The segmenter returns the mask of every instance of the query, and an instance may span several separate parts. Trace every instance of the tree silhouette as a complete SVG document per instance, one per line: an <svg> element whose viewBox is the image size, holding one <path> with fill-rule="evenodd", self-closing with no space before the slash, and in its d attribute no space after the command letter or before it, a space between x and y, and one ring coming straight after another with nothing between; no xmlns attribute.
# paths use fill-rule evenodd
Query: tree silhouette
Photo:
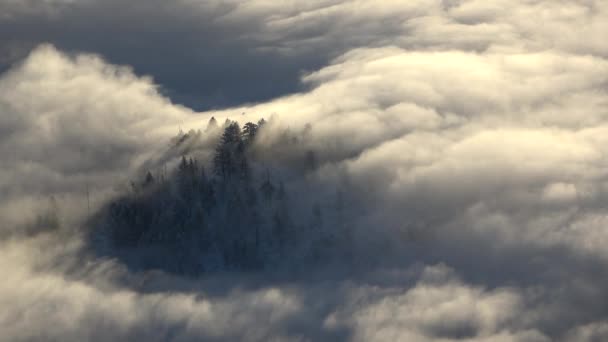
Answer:
<svg viewBox="0 0 608 342"><path fill-rule="evenodd" d="M307 260L320 262L338 254L333 251L338 247L350 245L340 241L350 239L343 191L339 191L325 203L320 199L315 200L311 211L301 213L292 209L295 198L291 198L284 182L272 179L270 168L262 169L248 150L264 123L246 123L241 131L239 123L228 121L224 127L209 167L214 171L208 175L204 166L194 156L181 155L174 172L166 173L165 181L159 181L149 172L145 173L142 180L132 182L133 191L114 200L107 205L94 233L97 240L103 239L113 248L108 252L124 258L126 263L132 267L164 269L173 272L195 274L226 269L241 270L268 268L295 260ZM307 154L308 164L316 164L316 158L311 151Z"/></svg>

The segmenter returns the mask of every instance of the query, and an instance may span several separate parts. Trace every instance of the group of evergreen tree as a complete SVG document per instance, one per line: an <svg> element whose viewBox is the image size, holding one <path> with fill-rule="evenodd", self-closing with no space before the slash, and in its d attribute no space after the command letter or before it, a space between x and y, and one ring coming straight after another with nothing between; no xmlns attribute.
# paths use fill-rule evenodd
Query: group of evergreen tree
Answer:
<svg viewBox="0 0 608 342"><path fill-rule="evenodd" d="M142 180L132 183L132 191L111 202L104 210L91 236L102 254L122 257L128 265L144 269L157 268L179 273L196 274L220 270L252 270L272 267L293 259L308 262L320 261L336 244L337 235L330 229L324 229L322 207L316 204L308 217L293 220L288 192L283 182L272 179L270 169L255 173L252 165L250 149L264 124L262 119L259 123L246 123L242 129L237 122L227 122L214 152L209 175L206 167L195 158L184 156L170 176L156 177L150 172L146 173Z"/></svg>

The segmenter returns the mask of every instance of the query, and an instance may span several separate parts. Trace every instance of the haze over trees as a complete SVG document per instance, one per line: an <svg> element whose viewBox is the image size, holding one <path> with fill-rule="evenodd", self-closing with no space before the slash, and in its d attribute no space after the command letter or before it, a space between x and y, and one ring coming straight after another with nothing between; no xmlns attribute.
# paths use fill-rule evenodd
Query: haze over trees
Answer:
<svg viewBox="0 0 608 342"><path fill-rule="evenodd" d="M317 200L306 214L292 210L292 197L301 195L290 191L279 177L275 176L273 170L260 164L251 151L258 133L265 128L263 119L256 123L248 122L241 127L237 122L226 121L210 162L206 166L194 156L182 155L175 169L156 173L147 170L140 179L131 182L130 191L107 204L96 217L90 239L98 254L122 259L128 265L137 269L161 269L175 273L195 275L222 270L254 270L297 265L301 266L345 258L347 253L336 253L349 249L352 237L344 216L344 204L341 192L322 206ZM184 143L190 134L209 134L218 129L216 120L212 118L205 133L195 132L181 133L171 141L176 145ZM311 168L315 167L315 154L309 151L304 158Z"/></svg>

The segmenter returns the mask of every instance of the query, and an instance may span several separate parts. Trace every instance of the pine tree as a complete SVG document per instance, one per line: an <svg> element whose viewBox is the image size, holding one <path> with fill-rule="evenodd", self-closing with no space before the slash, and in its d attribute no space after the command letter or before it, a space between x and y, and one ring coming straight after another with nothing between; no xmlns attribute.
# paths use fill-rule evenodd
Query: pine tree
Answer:
<svg viewBox="0 0 608 342"><path fill-rule="evenodd" d="M260 192L261 192L263 197L266 201L270 201L273 197L275 192L275 188L273 184L271 183L270 178L270 173L268 170L266 173L266 177L265 181L261 184L260 188Z"/></svg>
<svg viewBox="0 0 608 342"><path fill-rule="evenodd" d="M252 144L256 136L258 129L258 125L255 124L251 122L249 122L244 125L243 130L243 140L244 140L246 144Z"/></svg>
<svg viewBox="0 0 608 342"><path fill-rule="evenodd" d="M225 181L232 176L233 176L238 169L237 158L235 158L237 154L237 150L242 143L240 126L235 122L228 124L223 133L218 146L217 146L214 158L214 174Z"/></svg>
<svg viewBox="0 0 608 342"><path fill-rule="evenodd" d="M208 132L212 131L218 128L218 124L216 119L214 118L216 117L212 117L209 121L207 127L205 131Z"/></svg>
<svg viewBox="0 0 608 342"><path fill-rule="evenodd" d="M149 170L146 175L143 183L143 187L146 188L153 185L155 183L155 179Z"/></svg>
<svg viewBox="0 0 608 342"><path fill-rule="evenodd" d="M310 150L306 152L306 168L311 171L313 171L317 169L318 168L318 164L317 157L315 152L311 150Z"/></svg>

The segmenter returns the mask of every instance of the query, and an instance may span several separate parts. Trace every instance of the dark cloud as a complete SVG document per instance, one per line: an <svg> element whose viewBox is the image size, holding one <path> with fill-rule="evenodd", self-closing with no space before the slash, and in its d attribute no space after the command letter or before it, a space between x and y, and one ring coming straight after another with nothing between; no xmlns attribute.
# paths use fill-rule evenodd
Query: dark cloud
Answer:
<svg viewBox="0 0 608 342"><path fill-rule="evenodd" d="M331 51L291 55L282 54L276 49L281 42L274 40L266 42L255 37L254 33L261 31L264 25L263 17L229 17L237 7L238 3L207 2L195 3L183 1L168 3L164 1L135 1L134 2L113 1L81 1L65 3L38 3L11 10L12 6L21 6L14 3L3 4L0 11L7 11L8 15L0 18L0 40L4 42L0 60L5 65L28 53L29 48L47 42L67 51L99 53L113 63L132 65L136 73L151 75L163 86L163 91L175 101L200 109L263 101L301 89L299 78L303 71L317 69L332 55Z"/></svg>

